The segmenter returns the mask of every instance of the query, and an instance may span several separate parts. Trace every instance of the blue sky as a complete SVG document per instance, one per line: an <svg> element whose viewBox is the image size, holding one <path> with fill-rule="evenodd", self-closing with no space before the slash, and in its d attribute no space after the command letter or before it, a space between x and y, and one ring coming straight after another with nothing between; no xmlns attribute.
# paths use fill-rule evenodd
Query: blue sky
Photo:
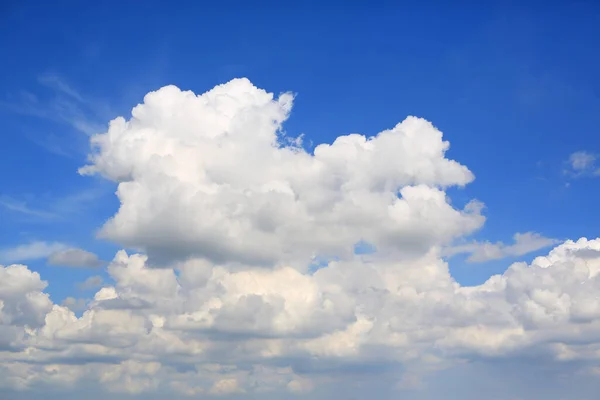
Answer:
<svg viewBox="0 0 600 400"><path fill-rule="evenodd" d="M444 2L412 2L408 4L343 2L307 3L262 2L252 6L239 2L170 4L166 2L65 2L61 7L52 2L14 1L0 6L0 46L3 56L0 65L0 171L0 249L6 251L34 242L61 243L97 254L103 260L111 260L122 245L96 238L97 231L119 209L115 182L76 174L86 162L90 135L105 132L109 121L119 115L129 117L132 109L149 92L171 84L199 94L237 77L248 77L254 85L276 94L289 91L296 94L293 111L283 127L290 136L305 134L306 143L332 143L337 136L356 133L372 136L412 115L430 120L452 144L446 156L466 165L477 179L464 188L447 189L453 205L461 208L474 197L485 203L486 225L465 240L511 243L514 233L535 232L547 238L562 240L598 236L600 177L593 176L595 155L600 153L600 77L600 8L593 2L547 2L543 5L506 2L466 2L453 8ZM94 290L80 290L78 284L95 275L109 280L106 270L50 266L43 256L24 260L0 260L3 264L22 261L49 282L48 292L57 304L67 297L90 298ZM449 260L451 273L462 285L478 285L516 260L529 261L549 250L545 247L523 255L470 264L462 254ZM583 169L576 169L571 155L578 152L591 157Z"/></svg>

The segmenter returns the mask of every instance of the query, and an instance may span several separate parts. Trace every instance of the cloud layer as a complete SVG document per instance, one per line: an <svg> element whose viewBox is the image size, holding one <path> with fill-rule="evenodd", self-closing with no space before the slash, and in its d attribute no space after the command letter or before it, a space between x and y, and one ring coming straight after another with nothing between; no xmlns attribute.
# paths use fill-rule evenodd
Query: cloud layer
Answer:
<svg viewBox="0 0 600 400"><path fill-rule="evenodd" d="M88 302L73 298L58 306L49 299L41 276L19 264L0 268L0 386L13 390L98 388L115 393L146 395L165 392L171 396L234 396L302 395L331 384L355 380L368 370L378 371L400 389L417 388L423 378L436 371L457 368L466 362L526 357L540 364L574 361L582 373L594 373L600 354L600 240L565 241L530 264L516 263L479 286L461 286L452 277L443 256L446 248L483 226L482 203L474 200L462 208L455 208L445 192L447 187L468 185L475 177L466 167L444 157L449 145L431 123L413 116L370 139L354 133L306 152L299 138L285 136L281 126L290 114L293 98L289 93L276 97L239 78L199 96L170 86L148 94L129 119L114 119L106 133L91 137L94 151L82 174L97 174L118 183L119 210L101 229L101 236L139 252L119 251L106 269L110 277ZM514 245L495 244L497 252L517 255L552 244L539 235L516 236ZM355 245L366 243L373 252L355 255Z"/></svg>
<svg viewBox="0 0 600 400"><path fill-rule="evenodd" d="M172 391L180 395L273 391L304 392L333 379L328 372L368 366L402 365L410 379L469 360L501 358L529 355L543 362L593 361L596 366L600 351L600 279L600 240L568 241L552 250L547 256L536 258L531 265L515 263L502 275L496 275L480 286L462 287L449 276L447 264L432 253L408 262L354 260L333 262L309 276L289 267L271 269L251 268L236 271L196 259L168 269L148 268L145 256L119 252L107 269L114 283L99 290L79 319L67 306L82 307L72 298L63 307L52 303L43 291L46 285L38 275L19 265L0 268L0 317L1 385L19 390L51 384L61 388L97 382L107 391L133 393Z"/></svg>

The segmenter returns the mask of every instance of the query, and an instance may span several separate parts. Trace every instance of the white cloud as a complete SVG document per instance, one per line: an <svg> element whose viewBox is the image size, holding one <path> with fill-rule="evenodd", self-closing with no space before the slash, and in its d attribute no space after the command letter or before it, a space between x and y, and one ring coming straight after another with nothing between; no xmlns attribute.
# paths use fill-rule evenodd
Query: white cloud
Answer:
<svg viewBox="0 0 600 400"><path fill-rule="evenodd" d="M53 381L63 386L96 379L106 390L121 393L148 393L167 388L181 394L228 394L240 392L285 391L296 393L312 390L321 383L344 379L344 375L327 376L328 365L341 370L357 365L382 365L393 363L404 366L407 374L398 376L400 388L434 371L460 365L462 361L536 354L541 363L564 360L580 361L583 369L593 362L600 364L600 317L600 239L568 241L528 265L515 262L504 274L494 276L480 286L464 287L456 284L449 275L447 265L434 253L407 262L382 261L372 262L359 257L347 261L333 262L311 275L286 268L229 270L198 259L167 269L149 269L143 256L118 253L108 270L115 284L100 290L79 319L67 308L51 304L38 275L19 265L0 269L0 299L4 305L0 328L6 345L10 343L14 351L4 355L0 364L13 366L9 374L0 378L0 385L14 387L16 381L30 388ZM16 349L27 347L36 364L29 364ZM71 298L64 304L71 308L78 307L81 302ZM120 307L103 305L119 299ZM145 303L145 307L135 307L136 301ZM36 365L47 365L45 369L32 369ZM296 370L300 359L305 367Z"/></svg>
<svg viewBox="0 0 600 400"><path fill-rule="evenodd" d="M488 242L474 242L467 244L454 246L447 249L444 253L449 256L462 253L470 253L467 259L468 262L482 262L510 257L517 257L546 248L559 243L556 239L547 238L535 232L528 232L524 233L516 233L513 238L514 244L508 245L501 242L494 243Z"/></svg>
<svg viewBox="0 0 600 400"><path fill-rule="evenodd" d="M600 167L596 163L598 156L592 153L584 151L578 151L571 154L569 158L568 163L569 168L564 172L570 175L575 177L588 176L600 176Z"/></svg>
<svg viewBox="0 0 600 400"><path fill-rule="evenodd" d="M13 248L7 248L0 250L0 262L9 263L33 260L47 257L51 254L65 249L68 247L61 243L52 243L41 241L36 241L28 244L17 246Z"/></svg>
<svg viewBox="0 0 600 400"><path fill-rule="evenodd" d="M483 226L482 204L474 200L461 210L453 207L445 192L447 187L465 185L474 178L469 169L447 158L441 132L426 121L412 117L371 139L356 135L341 136L332 145L319 145L312 154L286 141L279 127L290 113L291 95L273 96L252 86L247 80L236 80L199 96L169 86L151 94L133 112L132 120L114 119L108 132L92 139L96 149L83 173L95 173L118 182L119 211L103 226L102 235L122 245L147 251L148 255L119 251L107 267L108 278L79 315L72 311L83 303L72 297L61 306L51 302L39 275L22 266L0 267L0 388L20 391L61 389L76 393L84 388L93 395L183 398L187 396L211 396L277 398L298 394L327 398L320 389L337 384L335 394L355 394L368 379L390 380L390 387L419 390L439 371L459 371L466 366L523 357L535 368L569 361L569 371L589 371L600 363L600 239L566 241L530 264L516 263L479 286L462 286L454 280L443 257L444 249ZM515 236L515 244L488 244L493 251L470 248L476 258L523 254L548 245L551 240L529 232ZM357 243L367 244L375 251L358 255L353 250ZM313 260L329 260L313 272L308 267Z"/></svg>
<svg viewBox="0 0 600 400"><path fill-rule="evenodd" d="M28 333L26 328L35 329L43 326L45 317L52 307L48 295L43 293L47 283L41 280L39 274L32 272L22 265L14 265L7 267L0 266L0 354L5 351L16 352L24 349L24 343L27 339ZM2 357L0 362L6 360Z"/></svg>
<svg viewBox="0 0 600 400"><path fill-rule="evenodd" d="M67 249L56 251L52 253L48 256L47 263L51 265L68 267L85 268L96 268L101 266L105 263L100 260L96 254L77 248L67 248Z"/></svg>
<svg viewBox="0 0 600 400"><path fill-rule="evenodd" d="M412 117L372 138L356 134L338 137L333 144L319 144L311 155L282 136L281 126L290 113L293 97L287 92L277 97L253 86L248 80L238 79L217 87L199 97L170 85L147 95L143 103L133 109L131 121L119 118L112 121L108 132L92 137L95 153L90 158L91 164L81 169L82 174L99 174L119 183L117 194L121 202L120 210L102 229L101 236L129 247L144 249L152 259L162 262L200 256L218 263L236 262L266 265L292 263L298 268L315 256L350 256L357 241L368 242L382 251L414 256L424 254L431 246L445 243L479 228L485 221L475 203L462 210L453 209L442 189L449 186L462 186L473 180L473 175L467 168L443 156L450 145L442 139L442 133L427 121Z"/></svg>
<svg viewBox="0 0 600 400"><path fill-rule="evenodd" d="M572 169L576 171L580 171L588 169L593 166L596 160L596 156L590 153L583 151L572 153L569 159Z"/></svg>

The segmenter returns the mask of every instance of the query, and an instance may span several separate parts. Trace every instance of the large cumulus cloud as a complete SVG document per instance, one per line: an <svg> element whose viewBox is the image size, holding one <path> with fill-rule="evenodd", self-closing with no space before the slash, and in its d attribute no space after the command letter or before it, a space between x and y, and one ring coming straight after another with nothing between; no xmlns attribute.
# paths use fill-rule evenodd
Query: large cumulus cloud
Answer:
<svg viewBox="0 0 600 400"><path fill-rule="evenodd" d="M484 220L477 202L457 211L449 203L441 188L469 183L474 176L467 168L443 156L450 145L442 139L442 133L427 121L412 117L372 138L354 134L337 138L333 144L316 146L312 155L303 150L297 138L287 138L280 129L290 113L293 97L288 92L277 97L257 88L244 78L217 87L200 96L169 86L147 95L143 104L134 107L130 121L119 117L112 121L108 131L91 139L95 149L90 165L80 169L83 174L100 174L119 183L118 194L121 204L119 211L102 229L101 236L131 247L141 249L157 260L180 260L195 256L218 262L236 262L266 265L307 262L314 256L348 256L358 241L367 241L382 251L422 253L432 246L471 232L480 227Z"/></svg>
<svg viewBox="0 0 600 400"><path fill-rule="evenodd" d="M200 96L169 86L147 95L128 120L115 118L106 133L93 137L94 151L82 173L99 174L118 183L119 210L103 227L100 235L135 251L119 251L107 268L110 279L97 291L82 314L51 302L39 275L20 265L0 267L0 387L14 389L100 387L108 392L138 394L166 393L184 396L250 396L284 392L300 395L369 370L391 371L398 387L417 386L420 379L433 371L452 369L469 361L528 356L540 363L576 361L584 373L594 373L600 364L600 239L564 242L529 264L516 263L479 286L462 286L454 280L443 257L449 245L477 230L484 222L481 203L473 200L462 209L454 208L444 189L468 184L474 176L466 167L444 157L448 146L439 130L425 120L412 117L372 138L351 134L307 152L298 138L289 138L281 130L294 100L289 93L275 97L243 79L224 84ZM365 242L374 249L370 254L354 254L354 245Z"/></svg>

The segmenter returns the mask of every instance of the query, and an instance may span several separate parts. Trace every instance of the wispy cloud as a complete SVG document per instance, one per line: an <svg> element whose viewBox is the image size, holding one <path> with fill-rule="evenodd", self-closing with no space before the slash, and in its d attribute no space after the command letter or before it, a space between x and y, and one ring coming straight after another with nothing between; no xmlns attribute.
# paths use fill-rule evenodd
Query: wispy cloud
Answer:
<svg viewBox="0 0 600 400"><path fill-rule="evenodd" d="M66 97L60 92L51 99L43 101L33 94L27 91L21 91L13 101L0 103L4 109L23 115L47 120L68 125L76 131L89 135L101 132L105 129L105 123L100 121L93 113L86 109L85 103L80 103L76 100Z"/></svg>
<svg viewBox="0 0 600 400"><path fill-rule="evenodd" d="M108 187L110 186L110 190L112 193L112 186L102 183L101 185L95 186L77 191L67 195L59 197L52 202L51 207L51 211L59 215L71 215L81 213L87 209L90 204L92 204L104 195L108 193Z"/></svg>
<svg viewBox="0 0 600 400"><path fill-rule="evenodd" d="M71 149L72 146L68 146L61 138L53 133L48 134L43 136L33 133L29 132L24 132L25 138L29 140L33 143L43 148L50 153L60 156L68 158L76 158L76 152Z"/></svg>
<svg viewBox="0 0 600 400"><path fill-rule="evenodd" d="M93 134L103 132L106 128L107 123L114 115L107 104L82 94L60 76L56 74L47 73L36 77L40 88L34 93L28 90L22 90L18 93L10 96L10 101L0 101L0 107L11 112L69 126L75 131L89 136ZM53 132L45 134L25 132L25 136L42 147L55 154L71 157L73 152L84 153L88 148L73 149L74 138L64 132L60 134ZM79 141L83 145L88 141Z"/></svg>
<svg viewBox="0 0 600 400"><path fill-rule="evenodd" d="M58 92L62 93L76 100L81 103L85 103L86 102L80 94L63 80L56 75L47 73L38 76L38 82L50 88L54 89Z"/></svg>
<svg viewBox="0 0 600 400"><path fill-rule="evenodd" d="M535 232L528 232L524 233L516 233L513 237L514 243L509 245L502 242L490 243L492 242L474 242L462 245L454 246L446 250L445 255L449 257L458 254L470 254L467 259L467 262L478 263L510 257L518 257L556 244L560 242L559 240L545 237Z"/></svg>
<svg viewBox="0 0 600 400"><path fill-rule="evenodd" d="M21 245L11 248L7 248L0 250L0 262L5 263L12 263L33 260L45 258L58 251L61 251L67 248L66 244L55 242L36 241L28 244Z"/></svg>
<svg viewBox="0 0 600 400"><path fill-rule="evenodd" d="M57 218L57 214L49 211L35 209L28 206L26 202L16 200L8 196L0 196L0 206L1 206L10 211L24 214L30 216L45 219L52 219Z"/></svg>
<svg viewBox="0 0 600 400"><path fill-rule="evenodd" d="M6 195L0 195L0 208L3 208L11 212L21 214L28 217L34 218L39 221L61 220L79 214L86 212L92 204L100 198L113 190L112 186L102 182L98 184L66 195L51 197L45 196L32 201L27 201Z"/></svg>
<svg viewBox="0 0 600 400"><path fill-rule="evenodd" d="M564 171L565 174L574 178L596 176L600 176L600 166L597 165L598 155L587 151L578 151L571 154L567 162L567 166Z"/></svg>

